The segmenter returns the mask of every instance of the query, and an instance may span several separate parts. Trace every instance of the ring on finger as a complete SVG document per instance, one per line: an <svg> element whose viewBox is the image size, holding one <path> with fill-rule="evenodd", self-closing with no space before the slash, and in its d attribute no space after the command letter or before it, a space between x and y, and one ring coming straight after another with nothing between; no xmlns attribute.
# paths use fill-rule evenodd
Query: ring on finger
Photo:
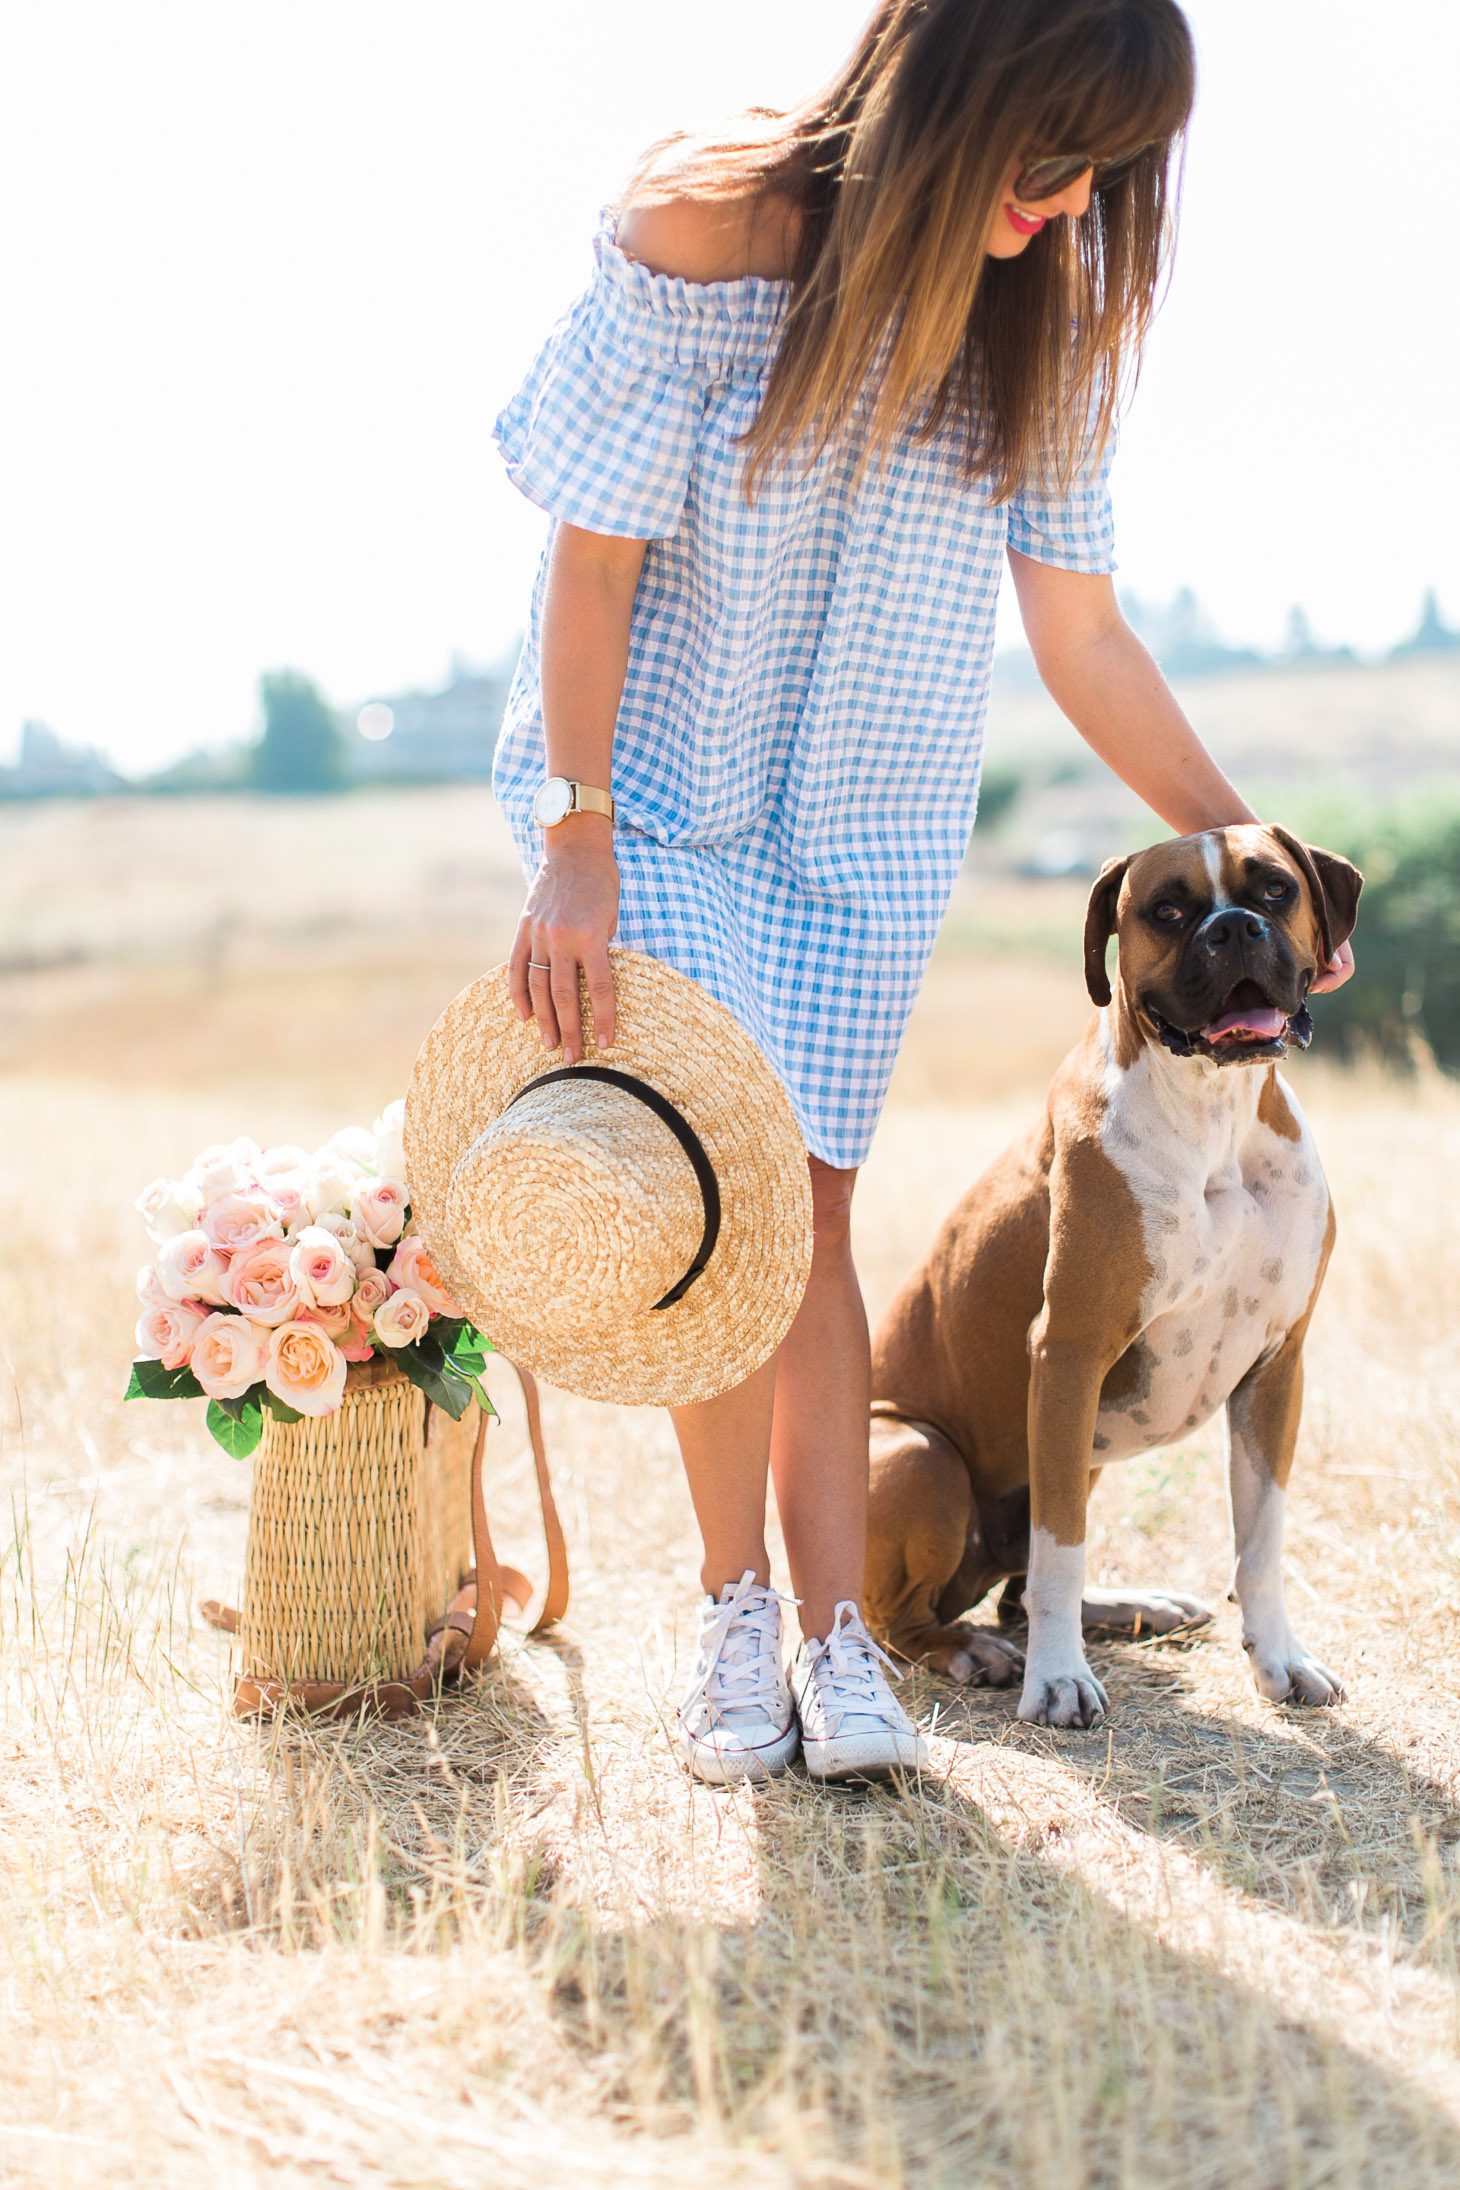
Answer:
<svg viewBox="0 0 1460 2190"><path fill-rule="evenodd" d="M534 970L551 971L550 963L539 962L529 959L527 963L530 969Z"/></svg>

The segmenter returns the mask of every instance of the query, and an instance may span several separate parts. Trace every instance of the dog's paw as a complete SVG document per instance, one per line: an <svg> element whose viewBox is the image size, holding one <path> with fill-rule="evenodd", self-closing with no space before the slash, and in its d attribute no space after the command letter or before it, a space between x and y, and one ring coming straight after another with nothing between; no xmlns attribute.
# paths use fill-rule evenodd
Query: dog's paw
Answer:
<svg viewBox="0 0 1460 2190"><path fill-rule="evenodd" d="M1090 1728L1103 1717L1110 1707L1105 1689L1086 1664L1051 1675L1028 1670L1017 1714L1020 1721L1057 1728Z"/></svg>
<svg viewBox="0 0 1460 2190"><path fill-rule="evenodd" d="M1082 1624L1085 1631L1131 1639L1166 1636L1194 1631L1211 1623L1215 1616L1213 1608L1202 1601L1171 1589L1139 1590L1091 1588L1085 1591L1082 1606Z"/></svg>
<svg viewBox="0 0 1460 2190"><path fill-rule="evenodd" d="M1289 1636L1281 1644L1265 1646L1251 1637L1243 1638L1258 1690L1269 1702L1306 1707L1331 1707L1343 1701L1345 1693L1340 1681L1305 1650L1295 1637Z"/></svg>
<svg viewBox="0 0 1460 2190"><path fill-rule="evenodd" d="M948 1655L944 1669L948 1678L956 1683L974 1687L1007 1688L1016 1684L1024 1674L1025 1660L1023 1651L993 1630L968 1627L959 1629L957 1644Z"/></svg>

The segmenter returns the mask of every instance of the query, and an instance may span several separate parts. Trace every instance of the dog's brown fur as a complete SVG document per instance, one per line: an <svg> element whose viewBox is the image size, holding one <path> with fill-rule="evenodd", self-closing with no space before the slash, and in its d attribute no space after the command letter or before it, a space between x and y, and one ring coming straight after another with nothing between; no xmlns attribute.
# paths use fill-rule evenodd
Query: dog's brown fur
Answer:
<svg viewBox="0 0 1460 2190"><path fill-rule="evenodd" d="M1240 828L1161 845L1107 867L1091 895L1086 956L1091 997L1106 1006L1053 1077L1045 1115L997 1159L948 1214L923 1262L903 1281L874 1334L867 1608L871 1625L901 1653L959 1677L1005 1683L1018 1675L1018 1656L1006 1639L958 1620L994 1586L1027 1573L1032 1530L1053 1547L1083 1546L1089 1491L1099 1468L1100 1420L1144 1420L1136 1405L1159 1363L1147 1333L1168 1327L1198 1251L1174 1215L1155 1207L1146 1153L1126 1146L1122 1105L1139 1143L1152 1121L1142 1110L1156 1049L1163 1087L1181 1066L1158 1047L1159 1012L1203 970L1192 962L1199 910L1252 906L1253 877L1292 876L1292 901L1279 908L1262 899L1264 967L1285 1012L1299 1009L1314 972L1352 928L1359 880L1348 864L1277 831ZM1216 1335L1200 1399L1241 1413L1247 1445L1274 1486L1286 1483L1297 1425L1302 1340L1333 1240L1330 1208L1312 1285L1273 1344L1248 1365L1234 1340L1226 1383ZM1244 1167L1266 1162L1269 1141L1291 1152L1294 1178L1305 1158L1304 1126L1271 1063L1226 1071L1194 1064L1190 1085L1209 1105L1214 1134L1240 1115ZM1130 1625L1171 1626L1204 1610L1167 1592L1130 1600ZM1168 890L1193 910L1180 933L1153 925L1148 908ZM1119 933L1119 974L1113 996L1103 966L1110 933ZM1327 1197L1315 1157L1301 1195ZM1086 1603L1087 1624L1109 1624L1110 1606ZM1202 1161L1200 1105L1193 1106L1194 1161Z"/></svg>

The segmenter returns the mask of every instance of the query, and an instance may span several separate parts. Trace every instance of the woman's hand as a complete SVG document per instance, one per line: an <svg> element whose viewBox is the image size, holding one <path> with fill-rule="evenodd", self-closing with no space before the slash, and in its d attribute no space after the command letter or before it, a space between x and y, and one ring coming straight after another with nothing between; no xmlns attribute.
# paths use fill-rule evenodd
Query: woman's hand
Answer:
<svg viewBox="0 0 1460 2190"><path fill-rule="evenodd" d="M596 1046L607 1048L614 1038L614 989L607 946L619 919L619 873L612 846L611 826L604 815L573 815L550 833L577 829L580 833L546 848L530 890L509 957L509 992L523 1021L536 1016L545 1049L552 1050L562 1041L565 1065L580 1062L586 1047L580 1000L580 967L586 975Z"/></svg>
<svg viewBox="0 0 1460 2190"><path fill-rule="evenodd" d="M1326 969L1321 969L1311 985L1310 994L1318 994L1339 988L1353 975L1355 968L1354 954L1350 943L1346 940L1339 947Z"/></svg>

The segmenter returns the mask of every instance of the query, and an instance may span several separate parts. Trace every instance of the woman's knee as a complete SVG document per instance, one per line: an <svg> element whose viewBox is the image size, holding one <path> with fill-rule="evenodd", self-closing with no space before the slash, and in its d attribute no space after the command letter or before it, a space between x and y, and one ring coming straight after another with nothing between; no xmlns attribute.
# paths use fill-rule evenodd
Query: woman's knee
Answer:
<svg viewBox="0 0 1460 2190"><path fill-rule="evenodd" d="M858 1169L834 1167L807 1152L813 1200L813 1226L816 1246L849 1243L851 1203Z"/></svg>

